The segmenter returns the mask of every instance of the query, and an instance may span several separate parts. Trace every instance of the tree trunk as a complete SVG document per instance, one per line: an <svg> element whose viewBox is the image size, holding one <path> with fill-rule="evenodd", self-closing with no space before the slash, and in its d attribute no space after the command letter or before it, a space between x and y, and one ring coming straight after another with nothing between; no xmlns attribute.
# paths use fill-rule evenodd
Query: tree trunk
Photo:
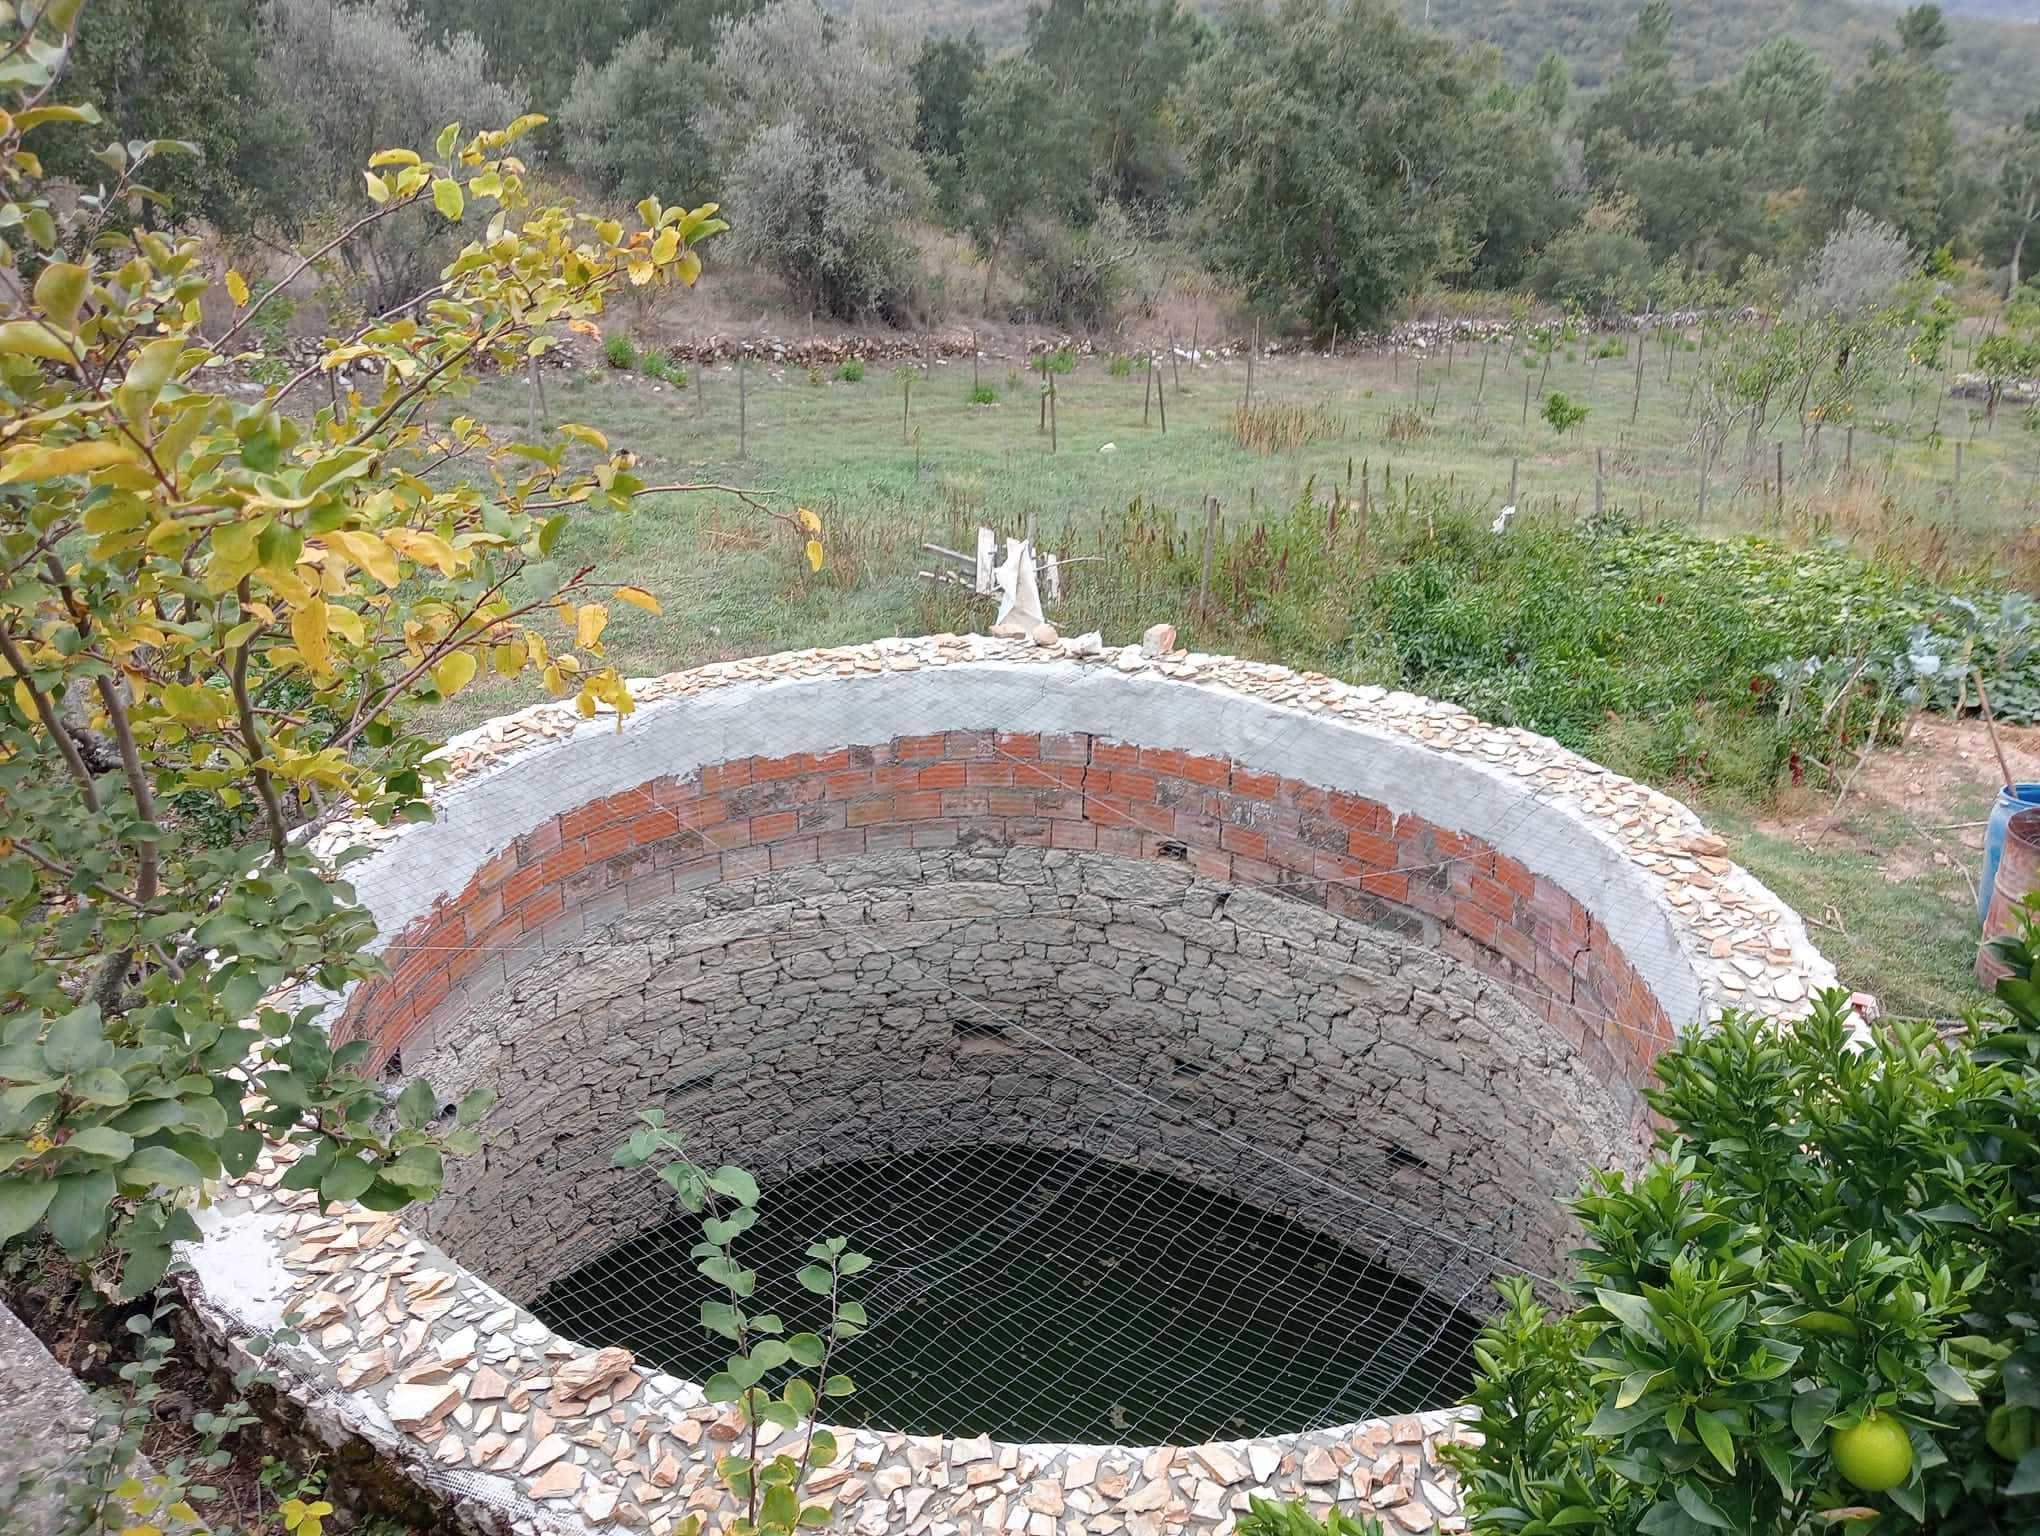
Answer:
<svg viewBox="0 0 2040 1536"><path fill-rule="evenodd" d="M2015 239L2012 248L2007 299L2016 297L2021 282L2021 266L2023 249L2027 236L2027 231L2023 226Z"/></svg>

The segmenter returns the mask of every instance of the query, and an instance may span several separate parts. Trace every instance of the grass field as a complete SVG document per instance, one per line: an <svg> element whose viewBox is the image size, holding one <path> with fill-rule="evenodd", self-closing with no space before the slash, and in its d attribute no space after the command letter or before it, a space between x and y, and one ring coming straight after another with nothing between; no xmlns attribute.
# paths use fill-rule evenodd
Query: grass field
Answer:
<svg viewBox="0 0 2040 1536"><path fill-rule="evenodd" d="M1485 523L1507 502L1512 478L1522 526L1570 524L1602 506L1713 533L1758 532L1802 548L1840 540L1888 565L1949 582L1986 580L2022 559L2021 535L2033 518L2040 438L2006 411L1993 428L1927 380L1886 389L1877 420L1802 444L1796 422L1743 465L1716 454L1700 517L1700 461L1692 438L1693 349L1598 357L1578 343L1548 362L1501 346L1454 347L1450 356L1281 357L1255 363L1253 429L1272 451L1242 444L1232 418L1244 399L1248 371L1240 358L1166 362L1156 371L1168 417L1148 394L1144 361L1115 372L1103 355L1055 376L1054 436L1043 430L1041 374L986 359L976 377L999 402L973 405L969 361L938 363L925 372L872 369L861 383L816 382L803 369L696 369L690 388L586 368L554 379L549 417L597 425L652 481L699 480L751 487L782 509L812 506L827 524L828 567L808 574L790 532L728 495L649 497L628 515L591 514L572 525L556 553L657 592L665 614L620 609L605 638L625 673L655 673L722 657L882 635L983 627L991 608L924 579L924 540L969 548L980 522L1066 556L1090 557L1070 568L1066 603L1050 612L1067 634L1101 625L1112 643L1168 619L1190 645L1400 682L1351 643L1351 617L1375 545L1421 538L1440 517ZM1946 871L1895 883L1878 875L1877 832L1803 846L1771 806L1653 774L1718 817L1746 858L1814 916L1832 906L1842 920L1820 936L1854 981L1907 1011L1950 1013L1969 997L1965 973L1972 942ZM1340 556L1280 602L1229 601L1200 622L1184 574L1195 572L1209 498L1217 498L1223 544L1251 567L1256 528L1273 525L1265 563L1281 587L1284 519L1343 492ZM521 431L531 405L523 385L484 383L468 407L506 432ZM445 723L460 726L530 701L500 682L476 682ZM1539 417L1553 391L1587 406L1588 416L1562 437Z"/></svg>

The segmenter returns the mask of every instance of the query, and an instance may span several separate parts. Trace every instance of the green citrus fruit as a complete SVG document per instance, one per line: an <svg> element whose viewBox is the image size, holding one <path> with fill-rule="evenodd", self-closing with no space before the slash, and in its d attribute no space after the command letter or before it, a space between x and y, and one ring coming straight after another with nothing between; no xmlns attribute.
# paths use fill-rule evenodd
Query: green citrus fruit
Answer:
<svg viewBox="0 0 2040 1536"><path fill-rule="evenodd" d="M1866 1492L1883 1492L1906 1483L1913 1465L1913 1449L1905 1428L1894 1419L1873 1411L1854 1425L1832 1432L1829 1449L1838 1470L1852 1485Z"/></svg>

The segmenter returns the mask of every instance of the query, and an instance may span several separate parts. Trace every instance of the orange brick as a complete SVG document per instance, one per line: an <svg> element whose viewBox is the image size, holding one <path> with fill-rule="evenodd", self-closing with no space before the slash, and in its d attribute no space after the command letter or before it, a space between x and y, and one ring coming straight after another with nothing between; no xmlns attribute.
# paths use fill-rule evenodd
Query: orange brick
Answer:
<svg viewBox="0 0 2040 1536"><path fill-rule="evenodd" d="M1398 844L1371 833L1356 829L1348 834L1347 853L1375 869L1394 869L1401 861L1401 850Z"/></svg>
<svg viewBox="0 0 2040 1536"><path fill-rule="evenodd" d="M1222 830L1219 842L1220 847L1230 853L1242 853L1255 859L1265 859L1267 855L1267 841L1263 835L1237 826L1227 825Z"/></svg>
<svg viewBox="0 0 2040 1536"><path fill-rule="evenodd" d="M997 751L1005 755L1031 759L1038 757L1040 750L1040 736L1036 733L1022 733L1000 732L994 736L994 745Z"/></svg>
<svg viewBox="0 0 2040 1536"><path fill-rule="evenodd" d="M749 821L750 838L753 843L763 843L787 836L796 830L797 818L792 811L781 811L755 817Z"/></svg>
<svg viewBox="0 0 2040 1536"><path fill-rule="evenodd" d="M917 787L926 790L961 789L968 783L968 765L962 761L947 761L932 765L920 771Z"/></svg>
<svg viewBox="0 0 2040 1536"><path fill-rule="evenodd" d="M753 765L751 759L736 759L720 763L705 766L701 773L701 788L706 793L712 793L752 783Z"/></svg>
<svg viewBox="0 0 2040 1536"><path fill-rule="evenodd" d="M1230 787L1235 793L1252 799L1263 800L1274 799L1280 783L1279 775L1251 771L1236 764L1231 768Z"/></svg>
<svg viewBox="0 0 2040 1536"><path fill-rule="evenodd" d="M536 893L518 906L514 914L522 926L523 933L532 933L563 913L565 906L564 896L556 885Z"/></svg>
<svg viewBox="0 0 2040 1536"><path fill-rule="evenodd" d="M759 757L752 760L752 778L754 782L782 780L800 776L809 770L808 760L804 754L793 754L788 756L776 758Z"/></svg>
<svg viewBox="0 0 2040 1536"><path fill-rule="evenodd" d="M897 738L892 744L894 759L901 762L925 760L939 760L945 755L947 738L942 734Z"/></svg>
<svg viewBox="0 0 2040 1536"><path fill-rule="evenodd" d="M1141 767L1179 778L1185 776L1187 754L1177 749L1143 748L1139 749L1139 760Z"/></svg>
<svg viewBox="0 0 2040 1536"><path fill-rule="evenodd" d="M1332 818L1350 828L1379 836L1387 836L1392 828L1386 808L1378 802L1335 790L1329 797L1329 811Z"/></svg>
<svg viewBox="0 0 2040 1536"><path fill-rule="evenodd" d="M875 786L874 774L868 770L831 773L826 780L826 798L833 800L855 799L869 795Z"/></svg>
<svg viewBox="0 0 2040 1536"><path fill-rule="evenodd" d="M1231 775L1231 765L1227 759L1203 755L1191 755L1185 758L1183 776L1198 784L1221 788L1229 787Z"/></svg>
<svg viewBox="0 0 2040 1536"><path fill-rule="evenodd" d="M1129 801L1153 801L1158 781L1152 773L1115 771L1110 776L1109 793L1117 799Z"/></svg>
<svg viewBox="0 0 2040 1536"><path fill-rule="evenodd" d="M1090 758L1092 766L1113 769L1130 769L1139 765L1139 749L1131 744L1099 741L1094 743Z"/></svg>
<svg viewBox="0 0 2040 1536"><path fill-rule="evenodd" d="M585 840L586 852L591 860L601 860L617 855L638 845L634 823L617 823L591 834Z"/></svg>

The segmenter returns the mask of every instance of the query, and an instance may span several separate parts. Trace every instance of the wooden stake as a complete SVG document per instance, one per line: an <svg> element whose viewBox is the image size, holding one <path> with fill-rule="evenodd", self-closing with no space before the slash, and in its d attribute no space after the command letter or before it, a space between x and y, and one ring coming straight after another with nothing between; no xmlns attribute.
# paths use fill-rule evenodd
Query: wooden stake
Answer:
<svg viewBox="0 0 2040 1536"><path fill-rule="evenodd" d="M1155 381L1155 373L1151 351L1147 358L1147 365L1144 384L1143 411L1143 427L1149 426L1150 407Z"/></svg>
<svg viewBox="0 0 2040 1536"><path fill-rule="evenodd" d="M1166 436L1168 430L1166 408L1166 391L1157 377L1154 393L1159 411L1161 433Z"/></svg>
<svg viewBox="0 0 2040 1536"><path fill-rule="evenodd" d="M1253 338L1247 358L1244 406L1249 412L1252 407L1253 374L1255 355L1259 349L1260 326L1257 318L1255 324Z"/></svg>
<svg viewBox="0 0 2040 1536"><path fill-rule="evenodd" d="M747 457L747 355L740 352L738 363L739 395L739 457L740 461Z"/></svg>
<svg viewBox="0 0 2040 1536"><path fill-rule="evenodd" d="M1645 346L1643 336L1639 333L1636 340L1637 352L1632 394L1632 408L1629 420L1631 425L1635 424L1640 403L1640 393L1643 374Z"/></svg>
<svg viewBox="0 0 2040 1536"><path fill-rule="evenodd" d="M1210 591L1213 571L1216 535L1220 505L1216 496L1206 496L1207 515L1205 528L1201 578L1198 601L1198 610L1201 618L1209 615Z"/></svg>
<svg viewBox="0 0 2040 1536"><path fill-rule="evenodd" d="M1775 445L1775 462L1778 524L1782 528L1784 521L1784 447L1782 441Z"/></svg>
<svg viewBox="0 0 2040 1536"><path fill-rule="evenodd" d="M1474 404L1477 411L1481 403L1484 392L1484 386L1489 357L1489 346L1484 340L1482 344L1481 361Z"/></svg>
<svg viewBox="0 0 2040 1536"><path fill-rule="evenodd" d="M1597 446L1595 452L1594 511L1594 516L1597 522L1602 516L1603 506L1604 455L1602 447Z"/></svg>
<svg viewBox="0 0 2040 1536"><path fill-rule="evenodd" d="M902 424L903 442L912 441L909 423L910 415L911 390L913 379L911 372L907 372L902 376L903 393Z"/></svg>
<svg viewBox="0 0 2040 1536"><path fill-rule="evenodd" d="M1049 385L1048 406L1049 424L1052 454L1056 452L1058 444L1057 433L1057 389L1054 372L1049 372L1048 377Z"/></svg>
<svg viewBox="0 0 2040 1536"><path fill-rule="evenodd" d="M1524 387L1521 414L1521 424L1527 426L1528 411L1532 386L1532 382L1527 372L1524 379Z"/></svg>
<svg viewBox="0 0 2040 1536"><path fill-rule="evenodd" d="M1518 480L1520 464L1519 458L1512 457L1511 464L1508 495L1506 505L1513 507L1517 505Z"/></svg>
<svg viewBox="0 0 2040 1536"><path fill-rule="evenodd" d="M1173 332L1168 335L1168 351L1171 364L1172 381L1175 391L1180 395L1180 360L1173 342Z"/></svg>
<svg viewBox="0 0 2040 1536"><path fill-rule="evenodd" d="M973 397L977 394L980 387L980 363L977 331L973 326L971 334L971 341L973 372Z"/></svg>

